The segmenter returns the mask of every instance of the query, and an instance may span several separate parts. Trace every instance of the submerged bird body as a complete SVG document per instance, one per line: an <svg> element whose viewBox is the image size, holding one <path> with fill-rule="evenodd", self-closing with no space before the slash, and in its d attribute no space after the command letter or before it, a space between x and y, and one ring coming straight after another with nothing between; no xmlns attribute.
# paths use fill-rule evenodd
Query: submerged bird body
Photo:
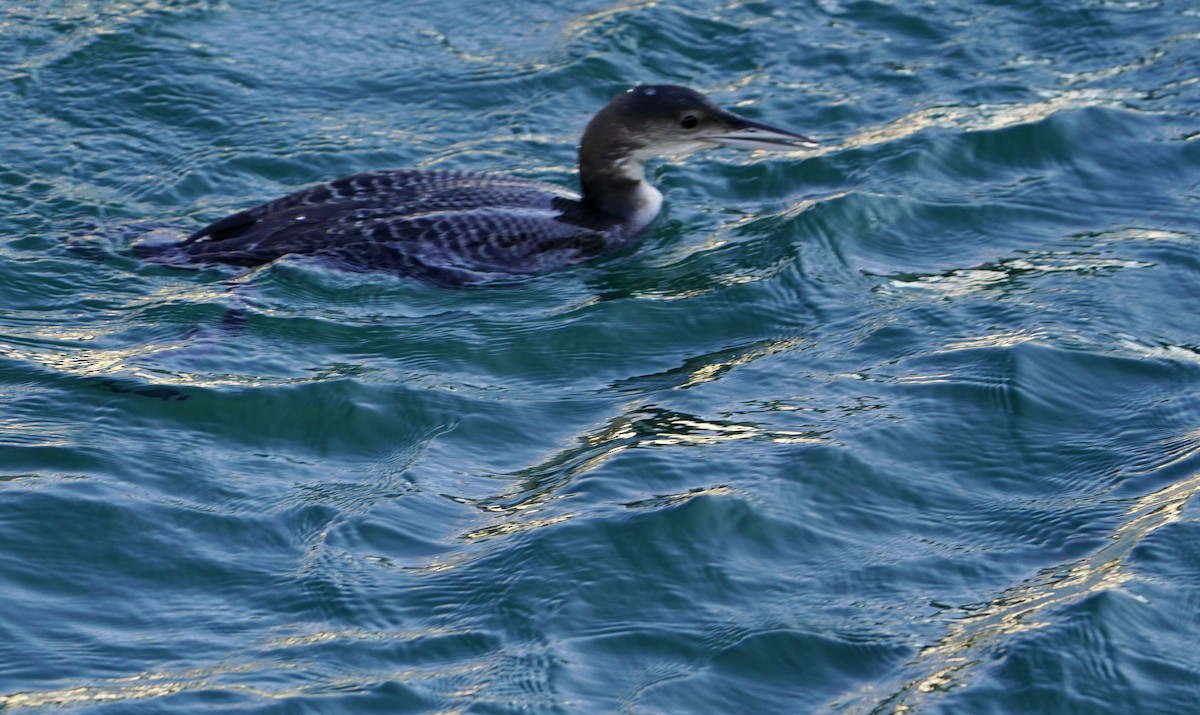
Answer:
<svg viewBox="0 0 1200 715"><path fill-rule="evenodd" d="M366 172L319 185L230 216L202 229L178 247L193 262L255 266L289 255L322 254L351 270L383 270L445 284L471 283L499 277L545 272L582 262L619 248L627 237L618 220L586 210L576 194L551 184L474 172L401 170Z"/></svg>
<svg viewBox="0 0 1200 715"><path fill-rule="evenodd" d="M625 246L655 219L663 196L644 180L644 164L651 157L725 145L753 149L783 149L815 146L815 142L792 133L758 124L721 110L690 89L672 86L641 86L618 96L590 120L579 150L581 194L551 184L491 174L443 170L371 171L324 183L226 217L157 253L168 263L222 263L247 266L261 265L287 255L322 254L351 269L388 271L445 284L460 284L551 271L594 259Z"/></svg>

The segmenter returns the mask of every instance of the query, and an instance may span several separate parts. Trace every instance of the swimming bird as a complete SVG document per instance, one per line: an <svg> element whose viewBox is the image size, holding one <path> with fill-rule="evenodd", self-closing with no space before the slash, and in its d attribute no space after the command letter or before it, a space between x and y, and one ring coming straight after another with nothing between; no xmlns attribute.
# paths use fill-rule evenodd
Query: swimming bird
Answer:
<svg viewBox="0 0 1200 715"><path fill-rule="evenodd" d="M261 265L288 255L322 255L354 270L385 270L451 286L551 271L594 259L628 245L659 213L663 195L646 181L644 167L650 158L724 146L752 150L784 150L815 147L818 143L798 134L751 121L719 108L693 89L670 85L635 86L619 95L597 113L586 126L578 151L580 193L542 182L485 173L450 170L374 170L323 183L220 219L165 249L148 247L147 256L167 263Z"/></svg>

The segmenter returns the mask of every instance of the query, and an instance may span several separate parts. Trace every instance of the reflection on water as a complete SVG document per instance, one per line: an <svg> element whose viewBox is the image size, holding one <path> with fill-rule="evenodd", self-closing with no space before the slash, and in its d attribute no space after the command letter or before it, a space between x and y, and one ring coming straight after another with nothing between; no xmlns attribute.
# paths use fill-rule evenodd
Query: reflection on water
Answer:
<svg viewBox="0 0 1200 715"><path fill-rule="evenodd" d="M950 129L962 132L995 131L1040 121L1059 112L1097 106L1119 106L1137 96L1129 91L1115 90L1086 89L1082 90L1065 90L1056 92L1043 101L1024 104L994 104L938 106L920 109L903 116L880 127L861 131L845 139L839 145L818 147L815 152L832 152L852 148L861 148L894 142L932 128Z"/></svg>
<svg viewBox="0 0 1200 715"><path fill-rule="evenodd" d="M181 682L177 674L146 674L116 680L108 684L92 685L53 691L23 692L0 696L0 705L6 708L29 708L62 707L130 701L166 696L185 690L206 687L206 681ZM128 684L141 680L152 681L148 683ZM153 682L161 680L167 682Z"/></svg>
<svg viewBox="0 0 1200 715"><path fill-rule="evenodd" d="M931 291L948 297L958 297L994 288L1009 289L1020 287L1030 279L1053 273L1065 272L1091 273L1116 271L1121 269L1150 268L1153 263L1072 251L1032 252L1027 255L972 268L958 269L935 275L901 274L889 276L889 287L902 290L918 289Z"/></svg>
<svg viewBox="0 0 1200 715"><path fill-rule="evenodd" d="M705 419L644 404L612 420L601 428L578 437L575 446L554 454L544 462L524 470L498 477L514 487L495 496L480 499L450 498L500 516L501 521L463 534L466 539L487 538L546 526L567 520L577 515L564 506L561 512L550 516L544 513L554 501L569 497L563 491L575 480L598 469L607 461L628 450L670 447L706 447L737 440L758 440L778 444L819 444L827 439L824 430L803 431L765 428L751 422ZM667 500L663 504L684 500L711 491L699 488L682 495L655 498ZM645 504L659 503L649 499Z"/></svg>
<svg viewBox="0 0 1200 715"><path fill-rule="evenodd" d="M1100 711L1130 690L1136 706L1106 712L1197 710L1195 667L1172 682L1158 669L1195 664L1195 530L1200 473L1196 132L1198 13L1184 1L1062 4L602 0L514 5L444 0L371 3L91 1L5 4L0 18L0 97L7 140L0 161L0 494L0 710L24 711L621 712L930 712L985 697L992 712ZM636 250L572 272L455 292L287 261L256 271L168 272L135 259L131 231L179 231L321 178L389 166L505 169L570 184L578 130L611 91L638 81L690 84L763 121L812 129L822 148L792 156L715 152L692 163L655 163L652 177L670 197L664 217ZM1062 662L1064 652L1086 664L1067 681L1016 706L994 700L1028 685L1027 663Z"/></svg>
<svg viewBox="0 0 1200 715"><path fill-rule="evenodd" d="M1108 537L1108 543L1082 559L1044 569L1020 584L1002 592L986 603L962 605L959 609L968 614L950 623L947 633L935 643L921 649L917 657L903 666L904 680L887 696L879 685L840 702L839 711L900 715L921 710L929 697L967 686L977 670L994 661L999 651L1010 644L1015 635L1054 624L1070 606L1104 591L1117 591L1136 576L1126 564L1129 556L1150 534L1181 519L1185 508L1200 492L1200 472L1137 499L1130 500L1122 522ZM1160 470L1200 454L1200 441L1193 441L1190 450L1159 466Z"/></svg>

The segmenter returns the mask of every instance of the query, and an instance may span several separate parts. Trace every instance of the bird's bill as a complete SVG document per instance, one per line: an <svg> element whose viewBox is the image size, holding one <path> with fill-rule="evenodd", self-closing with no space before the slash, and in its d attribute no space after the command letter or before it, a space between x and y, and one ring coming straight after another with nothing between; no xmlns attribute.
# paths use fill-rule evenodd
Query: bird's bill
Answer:
<svg viewBox="0 0 1200 715"><path fill-rule="evenodd" d="M802 135L756 122L728 113L726 117L729 123L729 128L720 130L704 138L725 147L751 150L783 151L798 149L809 149L817 147L819 143Z"/></svg>

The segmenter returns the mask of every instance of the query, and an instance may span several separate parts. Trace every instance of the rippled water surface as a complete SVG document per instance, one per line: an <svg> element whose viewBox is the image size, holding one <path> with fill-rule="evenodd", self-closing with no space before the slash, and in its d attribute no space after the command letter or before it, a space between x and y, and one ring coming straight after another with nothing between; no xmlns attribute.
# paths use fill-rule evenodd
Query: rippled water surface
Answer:
<svg viewBox="0 0 1200 715"><path fill-rule="evenodd" d="M0 709L16 712L925 713L1175 713L1200 711L1200 17L1193 2L632 2L15 0L0 5ZM635 82L687 83L744 115L814 136L822 148L789 156L716 151L651 166L667 208L635 250L566 272L458 290L291 259L253 270L179 271L140 262L129 244L148 230L180 232L315 182L367 169L414 166L497 170L574 186L574 145L591 112Z"/></svg>

